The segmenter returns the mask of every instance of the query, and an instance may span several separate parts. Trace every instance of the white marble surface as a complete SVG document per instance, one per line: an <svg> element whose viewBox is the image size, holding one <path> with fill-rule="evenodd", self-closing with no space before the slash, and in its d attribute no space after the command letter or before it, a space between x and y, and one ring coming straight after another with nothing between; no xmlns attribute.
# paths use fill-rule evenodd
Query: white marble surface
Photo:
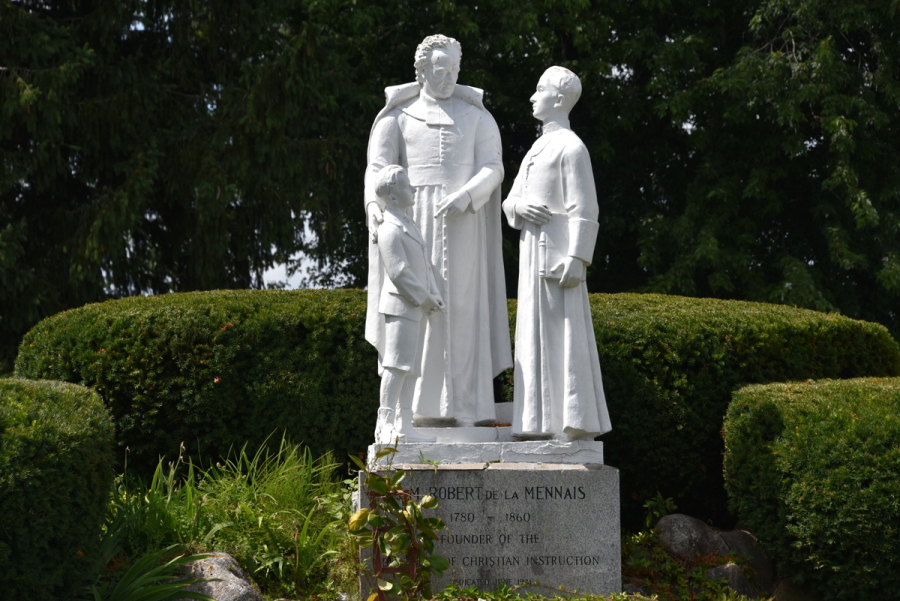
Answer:
<svg viewBox="0 0 900 601"><path fill-rule="evenodd" d="M570 128L568 114L581 95L581 82L575 74L563 67L552 67L543 74L531 99L534 117L543 122L543 133L525 156L508 197L501 205L511 227L521 230L514 374L514 416L512 422L514 436L538 439L547 435L559 438L590 440L611 429L602 380L585 279L587 267L591 262L598 233L599 207L590 159L586 146Z"/></svg>
<svg viewBox="0 0 900 601"><path fill-rule="evenodd" d="M369 231L376 231L381 218L373 185L380 170L395 163L407 168L416 201L409 214L422 235L447 310L430 321L424 344L421 373L412 392L414 412L430 420L446 420L450 425L467 426L494 421L493 377L512 365L502 253L500 197L499 188L504 176L499 127L483 104L483 91L456 83L460 68L461 48L456 40L440 35L426 37L415 52L417 81L385 89L386 104L373 123L368 144L365 199ZM366 338L381 351L385 338L384 317L376 302L386 277L377 248L370 244Z"/></svg>
<svg viewBox="0 0 900 601"><path fill-rule="evenodd" d="M579 440L566 442L558 440L542 440L544 441L447 443L402 443L394 445L378 444L371 445L368 450L369 464L376 467L386 467L389 463L394 466L412 464L423 464L436 463L442 467L451 464L478 464L483 466L491 462L514 463L532 463L597 465L603 465L603 441ZM387 447L396 448L399 452L376 460L374 455L380 450Z"/></svg>
<svg viewBox="0 0 900 601"><path fill-rule="evenodd" d="M422 434L435 437L435 443L456 443L460 444L475 443L513 442L511 425L504 427L451 427L441 428L419 427L415 428Z"/></svg>
<svg viewBox="0 0 900 601"><path fill-rule="evenodd" d="M383 319L383 344L379 349L379 367L381 372L380 405L375 433L375 442L388 442L396 438L408 442L435 442L435 438L417 432L413 425L413 380L421 375L421 351L428 326L426 321L436 312L443 312L445 308L421 234L415 224L408 218L407 210L414 204L414 195L406 170L398 165L391 165L381 171L375 181L376 192L383 210L381 222L373 234L385 275L378 301L378 310Z"/></svg>
<svg viewBox="0 0 900 601"><path fill-rule="evenodd" d="M424 435L435 437L435 442L442 443L476 443L499 442L513 442L511 423L512 423L514 409L512 401L502 403L495 403L496 424L507 424L499 427L495 426L462 427L458 426L417 426L417 431ZM413 423L419 423L423 416L416 415ZM375 442L389 442L377 438Z"/></svg>

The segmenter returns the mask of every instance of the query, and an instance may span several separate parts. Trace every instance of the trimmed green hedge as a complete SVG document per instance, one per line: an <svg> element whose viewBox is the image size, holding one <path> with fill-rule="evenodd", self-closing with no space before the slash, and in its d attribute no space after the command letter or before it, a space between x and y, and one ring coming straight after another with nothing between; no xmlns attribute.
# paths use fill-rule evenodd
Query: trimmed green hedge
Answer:
<svg viewBox="0 0 900 601"><path fill-rule="evenodd" d="M114 440L113 425L99 395L84 387L61 382L0 379L0 592L4 599L48 600L73 597L75 591L84 585L85 571L90 568L88 561L95 553L110 497L114 476L112 467Z"/></svg>
<svg viewBox="0 0 900 601"><path fill-rule="evenodd" d="M813 584L825 600L883 599L895 596L900 588L900 457L900 378L833 381L828 380L749 386L736 392L725 422L726 453L725 458L726 484L734 509L788 572Z"/></svg>
<svg viewBox="0 0 900 601"><path fill-rule="evenodd" d="M274 431L284 429L294 442L307 444L316 456L333 449L339 457L362 451L371 443L378 404L378 380L375 351L364 339L365 293L360 291L254 291L244 290L189 293L130 298L89 305L44 319L27 334L21 345L15 372L19 377L61 379L91 386L104 397L115 420L120 448L129 447L128 465L151 471L162 454L175 458L183 441L187 452L213 461L246 443L256 448Z"/></svg>
<svg viewBox="0 0 900 601"><path fill-rule="evenodd" d="M591 295L592 312L613 431L603 437L606 462L621 469L623 519L626 528L637 528L645 511L641 505L658 491L675 499L680 511L726 527L730 521L722 473L722 423L734 390L745 384L829 377L835 378L900 375L900 350L883 326L823 313L770 304L654 295L621 294L613 295Z"/></svg>
<svg viewBox="0 0 900 601"><path fill-rule="evenodd" d="M364 341L365 291L353 290L314 291L224 291L131 298L83 307L45 319L24 338L15 368L20 377L63 379L95 387L106 400L117 423L119 444L132 450L130 461L153 467L159 454L176 454L180 442L212 459L232 445L258 444L276 428L284 428L293 440L308 444L316 454L333 448L338 456L363 451L371 442L378 402L376 352ZM636 527L644 514L642 503L658 491L675 498L681 510L720 523L727 522L727 499L722 482L722 422L732 391L745 383L900 373L900 351L883 327L837 316L773 305L653 295L590 295L613 431L604 436L607 463L620 468L625 526ZM515 301L510 301L510 321L515 322ZM511 370L503 377L506 390L511 386Z"/></svg>

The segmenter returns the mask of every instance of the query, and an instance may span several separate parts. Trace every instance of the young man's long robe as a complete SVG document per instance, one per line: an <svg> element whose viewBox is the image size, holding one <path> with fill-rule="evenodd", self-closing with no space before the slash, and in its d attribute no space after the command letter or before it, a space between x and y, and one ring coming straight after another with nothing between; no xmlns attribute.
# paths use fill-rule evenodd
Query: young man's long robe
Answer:
<svg viewBox="0 0 900 601"><path fill-rule="evenodd" d="M568 256L591 262L597 234L599 209L589 154L581 139L569 129L552 123L526 155L509 196L502 205L511 227L521 230L517 322L515 342L515 374L513 434L527 439L564 435L580 438L590 438L611 430L603 386L586 285L583 281L573 288L559 286L563 260ZM543 226L530 223L515 212L521 202L547 206L553 215L551 222Z"/></svg>

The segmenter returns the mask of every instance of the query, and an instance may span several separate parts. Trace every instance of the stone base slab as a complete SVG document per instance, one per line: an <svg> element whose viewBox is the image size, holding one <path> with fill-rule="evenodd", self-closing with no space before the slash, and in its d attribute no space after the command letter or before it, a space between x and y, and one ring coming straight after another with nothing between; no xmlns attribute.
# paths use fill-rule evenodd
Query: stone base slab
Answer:
<svg viewBox="0 0 900 601"><path fill-rule="evenodd" d="M437 443L476 443L499 442L513 442L512 426L498 427L483 426L485 427L421 427L415 428L419 433L434 436Z"/></svg>
<svg viewBox="0 0 900 601"><path fill-rule="evenodd" d="M368 462L370 466L383 468L392 465L436 464L442 466L449 464L478 464L483 465L496 462L507 463L532 463L598 465L603 465L603 442L590 440L579 441L542 440L544 441L448 443L402 443L393 445L381 444L372 444L368 450ZM397 448L397 453L376 459L376 453L384 448ZM495 430L498 428L470 428L474 430ZM419 431L428 432L428 428Z"/></svg>

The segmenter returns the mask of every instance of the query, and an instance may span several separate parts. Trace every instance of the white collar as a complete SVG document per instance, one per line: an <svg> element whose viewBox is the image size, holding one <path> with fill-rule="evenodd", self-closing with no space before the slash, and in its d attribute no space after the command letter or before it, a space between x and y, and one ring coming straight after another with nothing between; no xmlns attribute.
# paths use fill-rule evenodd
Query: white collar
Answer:
<svg viewBox="0 0 900 601"><path fill-rule="evenodd" d="M455 119L467 113L476 107L471 104L452 97L445 99L434 99L420 91L419 97L408 106L402 109L403 112L429 125L448 126L454 125Z"/></svg>
<svg viewBox="0 0 900 601"><path fill-rule="evenodd" d="M557 131L564 130L570 130L570 127L566 124L561 123L558 121L552 121L542 125L542 134L548 134L553 133Z"/></svg>

